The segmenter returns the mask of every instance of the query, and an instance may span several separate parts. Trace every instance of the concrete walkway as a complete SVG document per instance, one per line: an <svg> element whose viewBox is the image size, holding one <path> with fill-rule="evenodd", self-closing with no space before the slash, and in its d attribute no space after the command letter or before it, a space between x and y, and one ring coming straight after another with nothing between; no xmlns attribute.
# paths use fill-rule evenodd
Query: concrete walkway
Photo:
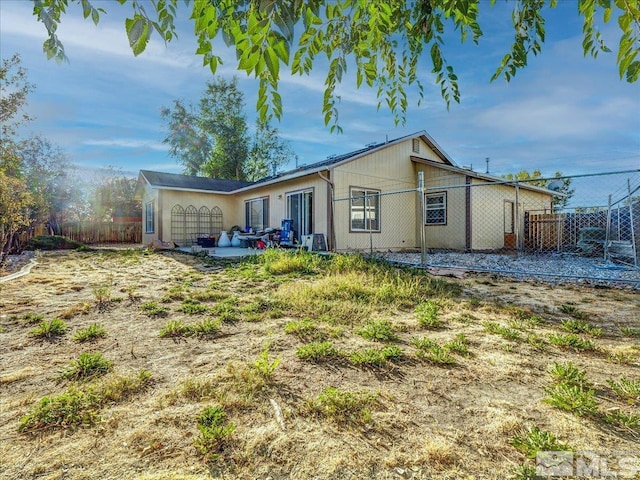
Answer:
<svg viewBox="0 0 640 480"><path fill-rule="evenodd" d="M30 273L31 269L37 264L36 260L31 259L28 264L22 267L22 269L6 276L0 277L0 283L4 283L9 281L20 277Z"/></svg>

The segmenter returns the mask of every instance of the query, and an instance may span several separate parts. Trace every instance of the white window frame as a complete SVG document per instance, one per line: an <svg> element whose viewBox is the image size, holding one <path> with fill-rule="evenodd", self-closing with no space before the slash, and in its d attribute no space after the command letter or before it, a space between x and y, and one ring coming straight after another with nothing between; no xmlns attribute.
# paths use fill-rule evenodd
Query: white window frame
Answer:
<svg viewBox="0 0 640 480"><path fill-rule="evenodd" d="M149 234L154 233L155 229L154 206L154 202L150 201L145 204L145 233Z"/></svg>
<svg viewBox="0 0 640 480"><path fill-rule="evenodd" d="M263 229L269 227L269 198L268 196L262 197L245 200L245 221L246 227L251 227L258 231ZM259 202L261 203L260 207L262 210L262 216L261 223L256 224L252 224L251 221L252 220L251 215L252 206Z"/></svg>
<svg viewBox="0 0 640 480"><path fill-rule="evenodd" d="M425 225L447 225L447 192L436 192L434 193L425 193ZM437 203L428 203L429 198L435 199L441 196L441 201ZM442 214L435 217L433 217L433 212L442 212ZM431 218L429 217L431 212Z"/></svg>
<svg viewBox="0 0 640 480"><path fill-rule="evenodd" d="M351 232L381 232L381 226L380 209L381 211L380 197L381 191L379 190L361 187L350 187L350 221L349 226ZM361 221L365 224L363 228L354 227L354 221ZM362 200L362 205L354 204ZM370 225L375 222L375 229ZM373 222L371 219L372 212L374 216ZM363 218L355 218L356 215ZM369 205L365 204L369 201Z"/></svg>

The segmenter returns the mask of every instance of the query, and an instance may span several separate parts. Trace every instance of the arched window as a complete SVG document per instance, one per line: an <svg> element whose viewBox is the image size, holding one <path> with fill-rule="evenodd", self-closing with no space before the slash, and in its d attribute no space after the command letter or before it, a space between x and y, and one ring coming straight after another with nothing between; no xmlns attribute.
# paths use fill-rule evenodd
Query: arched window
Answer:
<svg viewBox="0 0 640 480"><path fill-rule="evenodd" d="M198 221L199 219L199 229L198 234L205 234L210 235L210 211L208 207L202 206L199 210Z"/></svg>
<svg viewBox="0 0 640 480"><path fill-rule="evenodd" d="M181 205L175 205L171 211L171 240L175 243L181 246L185 244L185 211Z"/></svg>
<svg viewBox="0 0 640 480"><path fill-rule="evenodd" d="M195 244L197 241L197 236L200 234L199 230L198 211L193 205L189 205L185 210L185 236L186 244L191 245Z"/></svg>
<svg viewBox="0 0 640 480"><path fill-rule="evenodd" d="M211 209L210 218L210 229L211 227L210 233L212 234L219 235L223 228L223 216L222 211L219 207L215 206Z"/></svg>

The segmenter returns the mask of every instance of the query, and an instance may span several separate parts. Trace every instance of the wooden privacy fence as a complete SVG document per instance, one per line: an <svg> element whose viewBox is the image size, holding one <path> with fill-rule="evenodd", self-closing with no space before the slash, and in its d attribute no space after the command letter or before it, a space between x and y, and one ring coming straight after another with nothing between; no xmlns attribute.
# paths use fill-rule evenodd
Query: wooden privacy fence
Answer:
<svg viewBox="0 0 640 480"><path fill-rule="evenodd" d="M142 243L142 223L140 221L136 222L117 223L115 222L78 222L63 224L61 227L61 235L73 240L86 244L109 243L131 243L138 244Z"/></svg>
<svg viewBox="0 0 640 480"><path fill-rule="evenodd" d="M524 244L525 248L537 251L560 251L568 247L575 247L579 239L581 229L588 227L595 227L606 229L607 225L607 213L605 209L597 212L579 213L545 214L537 214L525 211L525 229Z"/></svg>

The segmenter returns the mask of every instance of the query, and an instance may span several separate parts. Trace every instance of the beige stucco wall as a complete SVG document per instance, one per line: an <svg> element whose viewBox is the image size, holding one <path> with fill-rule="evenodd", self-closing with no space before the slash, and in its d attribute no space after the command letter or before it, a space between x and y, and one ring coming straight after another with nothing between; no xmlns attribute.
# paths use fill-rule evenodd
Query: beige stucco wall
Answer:
<svg viewBox="0 0 640 480"><path fill-rule="evenodd" d="M300 178L255 188L233 195L236 206L234 212L233 223L245 229L245 201L265 197L269 197L269 225L274 228L280 227L283 219L287 218L286 205L286 194L309 189L313 190L313 204L312 209L314 233L328 234L328 211L329 205L328 198L328 185L318 174L314 173ZM323 175L327 175L326 171Z"/></svg>
<svg viewBox="0 0 640 480"><path fill-rule="evenodd" d="M158 238L158 191L152 188L148 185L146 185L141 195L142 211L142 241L143 245L147 245ZM154 232L150 233L146 233L146 206L148 202L153 202L154 222Z"/></svg>
<svg viewBox="0 0 640 480"><path fill-rule="evenodd" d="M440 162L439 158L427 144L420 140L419 152L413 152L412 138L407 140L372 153L363 157L333 168L332 177L334 181L336 202L335 210L336 247L338 251L355 250L368 250L371 246L376 250L419 249L420 241L419 231L416 227L419 201L416 191L389 195L380 195L380 232L350 232L350 188L357 187L379 190L382 194L417 188L417 172L409 157L414 156Z"/></svg>
<svg viewBox="0 0 640 480"><path fill-rule="evenodd" d="M442 249L452 249L463 250L466 246L466 187L465 189L466 176L459 173L449 171L426 165L416 164L416 171L424 171L425 185L425 193L447 192L447 225L425 225L425 238L427 248Z"/></svg>
<svg viewBox="0 0 640 480"><path fill-rule="evenodd" d="M505 247L504 241L505 223L504 213L505 201L512 202L515 209L516 201L516 191L514 187L509 185L490 185L481 180L474 179L471 191L472 221L472 250L485 250L500 249ZM517 201L518 207L517 214L514 209L514 224L518 230L521 239L524 232L524 211L551 210L551 196L545 193L528 190L524 188L519 188Z"/></svg>

